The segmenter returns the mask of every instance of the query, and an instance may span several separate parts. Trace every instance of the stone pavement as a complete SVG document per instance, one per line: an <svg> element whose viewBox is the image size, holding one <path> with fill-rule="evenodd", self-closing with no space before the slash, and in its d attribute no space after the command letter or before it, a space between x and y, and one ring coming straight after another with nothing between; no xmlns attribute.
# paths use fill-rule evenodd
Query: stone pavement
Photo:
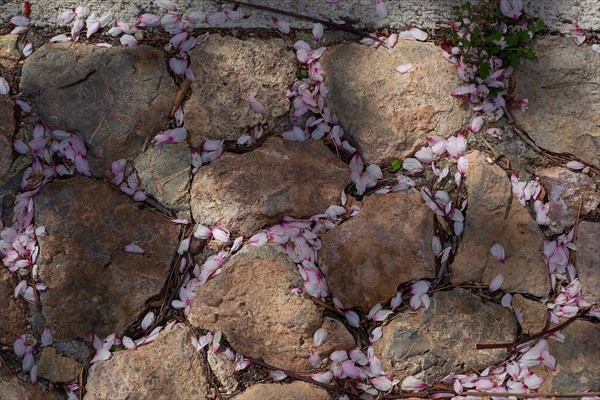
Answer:
<svg viewBox="0 0 600 400"><path fill-rule="evenodd" d="M449 93L462 83L434 41L401 41L391 50L347 42L331 44L307 63L301 59L319 51L294 42L296 31L279 38L268 32L222 30L188 51L194 79L181 103L185 80L169 71L161 46L99 48L90 43L47 43L9 69L21 74L10 85L10 95L0 97L0 249L5 267L0 268L0 357L0 399L300 399L373 398L434 387L451 391L571 392L585 389L600 391L600 335L599 314L600 246L600 124L598 119L600 54L567 38L549 36L536 41L539 60L526 62L515 72L515 96L529 98L529 111L512 111L516 125L505 118L487 125L502 130L503 138L469 132L470 108ZM513 343L530 335L539 339L516 348L475 349L476 344ZM522 144L515 125L548 153L538 154ZM389 164L396 159L417 161L419 167L393 171ZM553 335L538 334L592 311ZM393 69L410 62L415 71L401 75ZM14 104L19 98L28 102L33 110L27 113ZM569 169L566 160L578 160L586 165ZM430 149L437 153L432 160L421 161ZM500 289L488 286L501 275Z"/></svg>

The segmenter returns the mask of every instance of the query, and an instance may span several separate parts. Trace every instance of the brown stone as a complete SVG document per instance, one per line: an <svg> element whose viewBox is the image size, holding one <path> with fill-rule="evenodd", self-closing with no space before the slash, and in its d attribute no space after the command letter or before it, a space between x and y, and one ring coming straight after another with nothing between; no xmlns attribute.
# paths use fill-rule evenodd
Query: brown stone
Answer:
<svg viewBox="0 0 600 400"><path fill-rule="evenodd" d="M469 201L465 221L464 233L455 258L450 269L452 283L457 284L472 281L486 285L497 275L501 274L504 279L502 289L509 292L528 293L538 297L545 297L550 289L547 268L541 255L543 240L543 235L538 226L527 210L512 193L510 182L505 172L497 165L488 163L477 150L468 154L468 169L466 180ZM506 259L504 265L490 253L490 249L496 243L502 245L505 251Z"/></svg>
<svg viewBox="0 0 600 400"><path fill-rule="evenodd" d="M506 349L475 350L475 344L480 343L500 343L511 342L516 339L517 323L510 311L495 303L483 302L478 296L464 289L455 289L451 291L439 292L432 295L430 307L414 313L402 313L383 329L383 336L374 346L376 353L380 356L385 372L398 378L407 375L414 375L430 383L436 382L449 373L475 369L480 370L492 364L501 362L507 354Z"/></svg>
<svg viewBox="0 0 600 400"><path fill-rule="evenodd" d="M367 310L377 303L383 303L395 295L399 284L415 279L426 278L433 278L435 274L435 259L431 246L431 239L433 235L433 215L415 189L408 192L383 195L373 195L366 198L363 203L363 208L360 214L326 233L322 240L322 248L319 253L319 263L333 296L337 297L346 307L360 307Z"/></svg>
<svg viewBox="0 0 600 400"><path fill-rule="evenodd" d="M54 391L46 392L40 390L28 383L20 382L16 376L8 376L0 376L0 399L5 400L61 400L65 398Z"/></svg>
<svg viewBox="0 0 600 400"><path fill-rule="evenodd" d="M284 90L294 82L297 68L294 54L281 39L249 39L243 40L233 37L214 34L190 52L191 64L196 80L192 85L192 93L185 106L185 123L191 143L196 148L208 139L222 139L235 140L243 134L246 128L262 123L267 129L275 127L275 120L288 112L290 105L288 99L283 96ZM263 105L266 111L260 115L249 108L246 95L252 93Z"/></svg>
<svg viewBox="0 0 600 400"><path fill-rule="evenodd" d="M20 38L16 35L0 35L0 65L8 69L14 68L20 59L22 54L18 47L17 43Z"/></svg>
<svg viewBox="0 0 600 400"><path fill-rule="evenodd" d="M207 225L219 223L232 230L248 236L263 226L279 223L284 216L307 217L324 212L329 205L338 203L341 191L350 180L348 168L320 141L311 141L303 143L285 141L276 137L268 139L259 149L241 155L226 153L216 161L199 169L194 176L191 192L191 201L192 215L197 222Z"/></svg>
<svg viewBox="0 0 600 400"><path fill-rule="evenodd" d="M41 118L51 129L76 130L80 132L88 148L87 155L93 175L110 176L111 161L132 156L163 127L170 113L177 90L168 72L163 54L158 50L147 46L102 48L90 45L58 43L46 45L36 50L24 63L21 80L21 91L39 112Z"/></svg>
<svg viewBox="0 0 600 400"><path fill-rule="evenodd" d="M548 216L551 222L549 229L550 234L562 233L567 228L572 227L575 223L581 205L581 216L585 216L592 211L596 210L600 202L600 193L593 180L590 176L559 167L551 167L536 171L536 174L539 178L546 192L550 206Z"/></svg>
<svg viewBox="0 0 600 400"><path fill-rule="evenodd" d="M600 325L590 322L581 320L574 322L561 332L565 337L564 343L553 340L548 340L549 352L556 360L556 369L553 371L543 366L535 367L534 372L545 379L539 389L540 392L575 392L586 388L597 391L600 386L600 347Z"/></svg>
<svg viewBox="0 0 600 400"><path fill-rule="evenodd" d="M575 265L577 270L578 276L582 284L582 290L584 298L593 301L600 301L600 223L594 223L586 221L581 221L578 227L576 244L577 248Z"/></svg>
<svg viewBox="0 0 600 400"><path fill-rule="evenodd" d="M213 351L206 351L207 361L211 370L223 387L222 392L229 394L235 392L239 386L239 381L237 380L233 362L227 358L225 352L214 353Z"/></svg>
<svg viewBox="0 0 600 400"><path fill-rule="evenodd" d="M527 335L534 335L544 330L548 319L548 310L546 306L538 301L528 299L519 294L515 294L512 299L512 307L515 309L519 309L523 316L523 321L522 326L523 332Z"/></svg>
<svg viewBox="0 0 600 400"><path fill-rule="evenodd" d="M313 386L308 383L299 381L296 381L290 384L258 384L254 385L242 393L234 397L232 400L313 400L330 400L331 398L326 390Z"/></svg>
<svg viewBox="0 0 600 400"><path fill-rule="evenodd" d="M132 351L121 351L113 354L109 360L92 365L86 385L86 391L85 400L145 400L149 399L164 400L174 399L183 400L210 400L208 379L206 373L208 366L202 356L196 352L191 343L192 332L181 323L161 333L156 341Z"/></svg>
<svg viewBox="0 0 600 400"><path fill-rule="evenodd" d="M212 331L221 330L224 336L234 349L245 356L260 359L279 368L294 371L306 371L311 369L308 359L314 332L321 327L327 328L329 335L326 344L330 347L321 349L322 353L329 349L349 349L355 346L354 339L341 323L336 324L324 319L322 311L310 299L292 294L292 288L302 287L302 280L294 264L288 260L285 250L279 245L268 244L261 247L246 246L223 267L223 271L197 290L197 295L192 304L189 320L196 327Z"/></svg>
<svg viewBox="0 0 600 400"><path fill-rule="evenodd" d="M53 347L46 347L42 350L38 364L38 374L39 376L54 382L59 382L66 383L76 381L78 376L82 369L82 365L78 362L71 358L60 355Z"/></svg>
<svg viewBox="0 0 600 400"><path fill-rule="evenodd" d="M0 125L0 187L3 184L12 164L12 152L13 148L12 143L13 136L15 132L16 126L14 116L14 105L13 101L6 97L0 95L0 119L2 122Z"/></svg>
<svg viewBox="0 0 600 400"><path fill-rule="evenodd" d="M50 183L36 196L35 223L46 227L47 235L39 239L40 249L39 267L41 280L49 286L41 295L42 310L55 337L60 339L85 338L90 330L103 337L114 331L120 334L139 315L147 299L159 293L165 283L171 267L171 261L178 242L178 228L155 213L140 208L138 204L113 186L99 181L80 177ZM123 246L133 242L145 250L145 254L124 253Z"/></svg>
<svg viewBox="0 0 600 400"><path fill-rule="evenodd" d="M577 46L571 38L556 36L547 36L537 40L534 46L537 58L532 61L524 61L515 73L516 86L514 95L519 98L529 98L528 112L514 112L514 117L538 146L553 152L573 154L585 162L600 166L600 115L596 107L600 102L600 66L597 53L588 45Z"/></svg>
<svg viewBox="0 0 600 400"><path fill-rule="evenodd" d="M14 289L18 282L14 274L10 272L6 267L2 266L0 268L0 310L2 310L2 321L0 324L0 343L11 345L15 341L17 336L26 333L27 325L27 310L25 301L21 299L15 299L13 295Z"/></svg>
<svg viewBox="0 0 600 400"><path fill-rule="evenodd" d="M356 43L336 46L324 53L321 59L326 83L329 89L328 105L340 117L344 131L369 163L388 164L394 159L407 157L425 143L426 136L435 135L446 137L451 135L469 120L470 113L455 99L450 96L451 92L462 83L456 74L455 67L443 57L439 48L430 43L400 41L391 52L383 48L376 49ZM416 67L413 72L401 75L394 70L398 65L411 63Z"/></svg>
<svg viewBox="0 0 600 400"><path fill-rule="evenodd" d="M191 218L190 211L190 197L189 190L191 182L191 151L186 143L165 145L161 147L151 147L135 160L135 166L138 172L141 190L154 198L164 206L174 211L181 218Z"/></svg>

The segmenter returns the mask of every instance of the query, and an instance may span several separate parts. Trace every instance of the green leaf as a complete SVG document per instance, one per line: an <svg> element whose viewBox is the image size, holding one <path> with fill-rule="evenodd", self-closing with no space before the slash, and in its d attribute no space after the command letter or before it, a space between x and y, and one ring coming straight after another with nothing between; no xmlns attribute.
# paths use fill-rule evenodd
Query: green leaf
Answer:
<svg viewBox="0 0 600 400"><path fill-rule="evenodd" d="M391 163L391 167L393 171L398 171L401 167L402 164L401 164L400 160L395 160Z"/></svg>

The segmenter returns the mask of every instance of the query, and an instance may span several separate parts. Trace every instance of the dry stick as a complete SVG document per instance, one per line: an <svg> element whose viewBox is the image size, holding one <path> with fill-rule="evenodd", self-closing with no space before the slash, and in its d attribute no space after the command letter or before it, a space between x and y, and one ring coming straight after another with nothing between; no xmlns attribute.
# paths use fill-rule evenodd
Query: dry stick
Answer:
<svg viewBox="0 0 600 400"><path fill-rule="evenodd" d="M561 330L565 328L576 320L582 317L586 313L588 312L591 307L587 307L579 311L577 315L560 324L553 328L548 329L539 333L515 342L509 343L502 343L480 344L476 344L476 349L482 350L483 349L509 348L514 348L525 343L529 342L533 340L539 339Z"/></svg>
<svg viewBox="0 0 600 400"><path fill-rule="evenodd" d="M284 372L287 376L293 379L302 381L330 390L340 392L354 396L357 394L345 388L323 383L316 381L311 378L275 367L260 360L251 358L246 358L251 362L264 368L274 371L280 371Z"/></svg>
<svg viewBox="0 0 600 400"><path fill-rule="evenodd" d="M343 313L336 308L324 302L319 299L315 298L311 296L306 296L309 298L314 302L319 305L323 307L332 311L341 316L344 316L344 313Z"/></svg>
<svg viewBox="0 0 600 400"><path fill-rule="evenodd" d="M180 88L176 96L173 107L171 113L172 117L175 113L177 109L181 104L189 87L191 83L190 79L185 78L182 83Z"/></svg>
<svg viewBox="0 0 600 400"><path fill-rule="evenodd" d="M295 18L307 20L314 22L320 23L334 30L340 30L355 34L360 36L373 38L371 39L384 43L381 39L373 36L369 32L359 29L344 25L340 25L326 20L310 16L289 11L286 11L262 5L249 3L235 0L227 0L226 2L270 12L272 13L290 16Z"/></svg>

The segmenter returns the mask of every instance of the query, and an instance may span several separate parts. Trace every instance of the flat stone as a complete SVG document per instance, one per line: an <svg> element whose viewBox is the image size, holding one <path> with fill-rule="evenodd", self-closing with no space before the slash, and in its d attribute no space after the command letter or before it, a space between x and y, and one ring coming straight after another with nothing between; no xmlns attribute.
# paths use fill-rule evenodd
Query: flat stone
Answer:
<svg viewBox="0 0 600 400"><path fill-rule="evenodd" d="M322 248L319 252L319 265L325 277L333 296L337 297L346 307L360 307L367 310L377 303L384 303L396 294L398 285L411 280L423 278L433 278L435 274L435 259L431 246L431 239L433 235L433 215L415 189L408 192L369 196L364 199L361 213L326 233L322 239Z"/></svg>
<svg viewBox="0 0 600 400"><path fill-rule="evenodd" d="M596 390L600 387L600 348L600 325L582 320L577 320L560 332L566 337L564 343L553 340L548 340L549 352L556 360L556 369L553 371L543 366L535 367L534 372L545 379L539 389L540 392L572 392L579 391L585 388Z"/></svg>
<svg viewBox="0 0 600 400"><path fill-rule="evenodd" d="M188 400L207 400L212 398L209 394L209 381L206 373L208 366L202 355L196 352L191 343L192 331L181 323L166 331L161 333L157 340L134 351L121 351L113 354L109 360L92 365L86 385L86 391L85 400L99 400L103 399L122 400L169 399Z"/></svg>
<svg viewBox="0 0 600 400"><path fill-rule="evenodd" d="M18 36L9 34L7 35L0 35L0 65L8 69L15 67L21 57L21 51L19 51L17 46Z"/></svg>
<svg viewBox="0 0 600 400"><path fill-rule="evenodd" d="M9 345L13 344L17 336L26 333L27 325L27 310L26 303L21 299L15 299L13 295L15 287L18 283L16 275L12 273L6 268L3 265L0 269L0 309L3 310L2 315L2 323L0 323L0 343Z"/></svg>
<svg viewBox="0 0 600 400"><path fill-rule="evenodd" d="M2 122L0 125L0 186L3 185L10 169L12 162L12 141L16 126L14 116L14 105L13 101L6 97L0 95L0 119Z"/></svg>
<svg viewBox="0 0 600 400"><path fill-rule="evenodd" d="M147 46L102 48L89 45L61 43L45 45L35 51L24 63L21 80L21 91L39 113L40 117L51 129L76 130L80 132L88 148L87 157L93 174L106 177L111 176L110 169L112 161L132 156L161 129L169 116L177 89L169 74L161 51Z"/></svg>
<svg viewBox="0 0 600 400"><path fill-rule="evenodd" d="M596 107L600 102L600 55L592 50L590 45L577 46L572 38L557 36L547 36L536 41L534 47L537 58L532 61L524 61L515 74L516 85L515 97L529 99L528 112L513 112L514 117L538 146L553 152L570 153L587 163L600 165L600 115Z"/></svg>
<svg viewBox="0 0 600 400"><path fill-rule="evenodd" d="M308 357L312 343L312 336L317 329L324 327L329 334L325 344L319 349L323 357L333 350L349 349L355 346L354 339L341 323L334 324L324 319L322 311L310 299L292 294L292 288L302 287L302 280L294 264L289 260L282 246L268 244L261 247L246 246L223 267L223 271L197 290L197 294L192 303L189 319L193 326L212 331L220 330L234 350L248 357L262 359L268 363L282 369L294 371L307 371L311 369Z"/></svg>
<svg viewBox="0 0 600 400"><path fill-rule="evenodd" d="M90 329L103 338L113 331L120 335L125 328L137 318L147 300L161 291L168 277L174 252L177 246L179 228L155 213L146 210L112 185L83 177L51 182L36 197L35 218L36 224L46 226L47 235L39 238L40 254L38 261L41 279L49 288L40 295L43 312L56 339L86 338ZM145 254L125 253L122 248L132 242L145 250Z"/></svg>
<svg viewBox="0 0 600 400"><path fill-rule="evenodd" d="M290 384L258 384L254 385L242 393L234 397L232 400L283 400L329 400L332 399L325 389L319 388L302 381L296 381Z"/></svg>
<svg viewBox="0 0 600 400"><path fill-rule="evenodd" d="M548 309L544 304L538 301L528 299L519 294L515 294L512 299L512 308L519 309L523 316L523 321L522 326L523 332L527 335L533 335L543 331L546 326L548 318Z"/></svg>
<svg viewBox="0 0 600 400"><path fill-rule="evenodd" d="M466 183L468 194L468 208L466 213L464 233L454 260L450 268L452 284L460 284L471 281L486 285L497 275L501 274L505 280L501 288L507 292L528 293L538 297L546 297L550 290L547 268L542 257L543 235L539 227L527 210L512 193L511 184L505 172L497 165L488 163L477 150L467 154L468 164L468 171L466 175ZM506 259L503 265L491 254L490 249L496 243L502 245L505 251Z"/></svg>
<svg viewBox="0 0 600 400"><path fill-rule="evenodd" d="M82 365L78 362L71 358L60 355L53 347L46 347L42 350L38 364L38 374L39 376L54 382L68 383L70 382L77 381L78 376L82 369Z"/></svg>
<svg viewBox="0 0 600 400"><path fill-rule="evenodd" d="M341 191L350 180L348 167L331 152L322 141L310 141L303 143L285 141L277 137L269 138L259 149L241 155L225 153L216 161L199 169L194 176L191 191L191 201L192 215L196 221L208 226L219 223L232 230L248 236L263 226L279 223L285 215L298 218L311 216L325 211L329 205L338 203Z"/></svg>
<svg viewBox="0 0 600 400"><path fill-rule="evenodd" d="M134 164L138 174L142 191L156 199L164 206L176 212L177 217L190 219L190 199L189 190L191 182L191 153L186 143L165 145L161 147L150 147L136 159Z"/></svg>
<svg viewBox="0 0 600 400"><path fill-rule="evenodd" d="M284 90L295 81L297 66L295 55L281 39L251 39L241 40L234 37L214 34L190 52L192 69L197 80L191 84L192 92L185 106L185 123L192 146L199 147L206 139L220 139L235 140L241 136L246 129L261 123L267 129L274 128L276 119L283 116L288 112L290 105L289 100L283 96ZM246 98L248 93L252 94L263 104L265 111L262 115L255 112L250 108Z"/></svg>
<svg viewBox="0 0 600 400"><path fill-rule="evenodd" d="M572 227L575 223L581 205L581 215L585 216L589 213L597 209L600 202L600 192L591 177L585 174L571 171L565 168L557 167L553 167L537 170L536 174L539 178L547 194L550 205L548 216L551 222L549 229L549 234L556 234L561 233L567 228Z"/></svg>
<svg viewBox="0 0 600 400"><path fill-rule="evenodd" d="M484 302L476 295L464 289L457 288L451 291L437 292L431 296L430 308L413 313L402 313L383 329L383 336L374 346L376 352L380 357L385 371L392 376L414 375L430 383L436 382L451 372L467 371L473 369L480 370L492 364L501 362L508 353L505 349L475 350L476 343L497 343L512 342L516 339L517 323L510 311L495 303Z"/></svg>
<svg viewBox="0 0 600 400"><path fill-rule="evenodd" d="M584 298L595 301L600 301L600 223L595 223L581 220L578 227L576 244L577 248L575 265L577 270L578 276L583 286L582 290Z"/></svg>
<svg viewBox="0 0 600 400"><path fill-rule="evenodd" d="M381 165L388 164L395 159L403 159L425 144L425 136L434 135L446 137L451 135L469 120L470 112L455 99L450 96L451 92L462 83L456 73L455 67L443 57L439 48L429 43L400 41L391 52L384 48L376 49L355 43L335 46L324 53L321 59L326 83L329 89L328 105L340 118L345 132L368 162ZM400 74L394 70L398 65L411 63L416 67L412 73Z"/></svg>

